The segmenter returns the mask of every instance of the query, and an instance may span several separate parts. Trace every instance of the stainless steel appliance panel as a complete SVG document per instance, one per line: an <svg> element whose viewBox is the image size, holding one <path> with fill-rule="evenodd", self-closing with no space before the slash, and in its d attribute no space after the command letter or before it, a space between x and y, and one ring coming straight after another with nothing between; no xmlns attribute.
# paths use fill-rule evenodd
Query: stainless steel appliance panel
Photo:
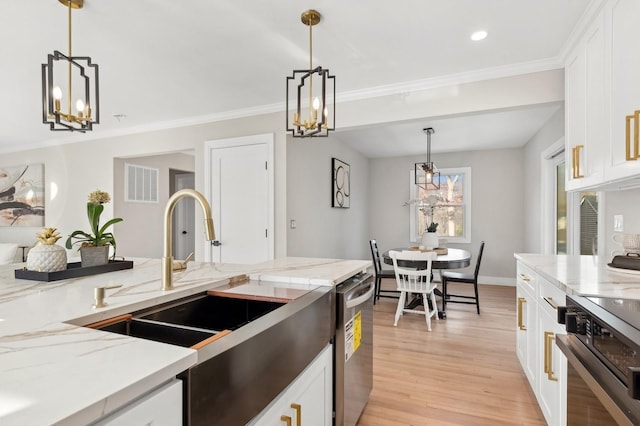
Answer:
<svg viewBox="0 0 640 426"><path fill-rule="evenodd" d="M334 361L335 411L336 426L351 426L356 424L368 401L373 383L373 306L374 284L373 276L368 273L358 275L343 283L336 288L336 313L337 317L336 326L335 357Z"/></svg>
<svg viewBox="0 0 640 426"><path fill-rule="evenodd" d="M622 299L588 298L572 295L567 297L563 317L558 319L566 324L567 336L556 336L556 343L567 358L568 363L567 386L567 423L571 425L640 424L640 395L637 391L640 384L640 359L639 302Z"/></svg>

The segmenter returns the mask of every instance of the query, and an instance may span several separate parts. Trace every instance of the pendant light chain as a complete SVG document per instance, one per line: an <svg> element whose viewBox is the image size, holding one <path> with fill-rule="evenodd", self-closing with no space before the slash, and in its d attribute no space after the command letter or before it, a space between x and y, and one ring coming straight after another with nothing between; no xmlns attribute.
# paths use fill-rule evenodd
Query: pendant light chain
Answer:
<svg viewBox="0 0 640 426"><path fill-rule="evenodd" d="M312 61L312 31L313 25L310 18L308 26L309 26L309 53L310 51L309 60L309 71L310 75L309 82L309 120L311 121L313 118L313 78L312 74L313 70Z"/></svg>

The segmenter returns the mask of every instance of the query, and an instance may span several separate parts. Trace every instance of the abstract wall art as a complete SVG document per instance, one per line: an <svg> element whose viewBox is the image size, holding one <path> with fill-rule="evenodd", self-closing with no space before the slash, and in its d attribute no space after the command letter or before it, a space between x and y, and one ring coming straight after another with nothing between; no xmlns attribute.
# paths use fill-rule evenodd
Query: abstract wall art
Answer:
<svg viewBox="0 0 640 426"><path fill-rule="evenodd" d="M332 158L332 207L339 208L350 208L350 165L336 158Z"/></svg>
<svg viewBox="0 0 640 426"><path fill-rule="evenodd" d="M40 227L44 225L45 205L44 164L31 164L29 165L7 166L0 165L0 226Z"/></svg>

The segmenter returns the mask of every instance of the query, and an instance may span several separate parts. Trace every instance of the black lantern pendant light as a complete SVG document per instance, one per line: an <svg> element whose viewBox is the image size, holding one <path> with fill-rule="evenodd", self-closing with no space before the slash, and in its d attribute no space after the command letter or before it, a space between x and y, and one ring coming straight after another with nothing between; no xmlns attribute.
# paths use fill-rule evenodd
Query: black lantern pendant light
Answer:
<svg viewBox="0 0 640 426"><path fill-rule="evenodd" d="M327 137L329 131L335 130L335 76L329 75L329 70L319 67L313 68L312 59L312 27L320 22L321 17L320 13L314 10L307 10L301 14L301 22L309 27L309 68L305 70L294 70L291 77L287 76L286 101L286 129L292 133L293 137ZM290 111L290 94L297 93L296 102L294 111ZM328 93L331 98L327 99Z"/></svg>
<svg viewBox="0 0 640 426"><path fill-rule="evenodd" d="M49 125L51 131L78 131L83 133L92 130L93 124L99 124L99 116L98 65L93 63L90 57L72 56L71 21L71 10L83 8L83 0L58 0L68 8L68 55L66 56L57 50L48 55L48 60L46 64L42 64L42 89L43 123Z"/></svg>
<svg viewBox="0 0 640 426"><path fill-rule="evenodd" d="M435 165L431 160L431 136L434 132L433 128L429 127L422 130L427 136L427 151L426 162L422 163L415 163L414 171L415 173L415 184L421 188L426 190L433 189L440 189L440 173Z"/></svg>

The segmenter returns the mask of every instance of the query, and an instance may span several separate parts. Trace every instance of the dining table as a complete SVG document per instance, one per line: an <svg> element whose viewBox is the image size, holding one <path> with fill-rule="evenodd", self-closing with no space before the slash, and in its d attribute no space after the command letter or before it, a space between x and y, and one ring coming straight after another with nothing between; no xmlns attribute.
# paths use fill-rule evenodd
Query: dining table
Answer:
<svg viewBox="0 0 640 426"><path fill-rule="evenodd" d="M471 263L471 253L467 250L455 248L440 249L436 249L437 257L433 260L431 266L432 270L438 270L441 274L442 270L456 269L468 267ZM398 266L410 268L423 269L427 267L427 261L398 260ZM393 265L393 261L389 255L389 251L419 250L419 248L411 247L405 247L401 248L394 248L384 252L382 256L385 264ZM407 307L411 309L421 303L420 298L415 298L409 302ZM443 308L438 310L438 317L443 319L447 317L443 302ZM444 297L442 292L438 289L433 290L438 297Z"/></svg>

